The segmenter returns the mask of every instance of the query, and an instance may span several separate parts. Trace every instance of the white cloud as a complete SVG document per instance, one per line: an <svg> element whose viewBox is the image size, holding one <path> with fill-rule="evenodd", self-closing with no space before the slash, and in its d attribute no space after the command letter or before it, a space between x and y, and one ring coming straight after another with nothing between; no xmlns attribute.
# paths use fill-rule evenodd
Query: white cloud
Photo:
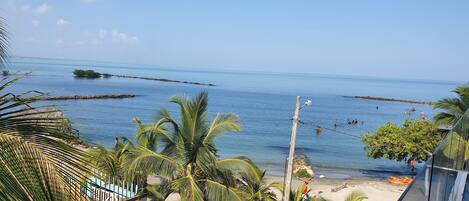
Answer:
<svg viewBox="0 0 469 201"><path fill-rule="evenodd" d="M63 19L59 19L56 23L57 26L63 26L68 24L71 23Z"/></svg>
<svg viewBox="0 0 469 201"><path fill-rule="evenodd" d="M38 7L35 9L35 13L40 14L44 14L48 12L49 8L50 7L46 4L44 3L42 4Z"/></svg>
<svg viewBox="0 0 469 201"><path fill-rule="evenodd" d="M111 40L113 43L120 44L132 44L138 41L138 38L135 36L130 36L130 35L126 33L120 32L116 29L114 29L113 31L112 29L110 36L111 34Z"/></svg>
<svg viewBox="0 0 469 201"><path fill-rule="evenodd" d="M84 44L89 44L99 46L109 44L114 44L129 45L136 44L139 40L138 36L134 36L124 32L120 32L118 29L114 29L110 30L108 29L100 28L99 30L92 32L85 30L83 32L83 38L78 42L70 43L75 45L77 45L76 46Z"/></svg>
<svg viewBox="0 0 469 201"><path fill-rule="evenodd" d="M40 21L35 19L31 21L33 22L32 23L33 27L39 27L40 25Z"/></svg>

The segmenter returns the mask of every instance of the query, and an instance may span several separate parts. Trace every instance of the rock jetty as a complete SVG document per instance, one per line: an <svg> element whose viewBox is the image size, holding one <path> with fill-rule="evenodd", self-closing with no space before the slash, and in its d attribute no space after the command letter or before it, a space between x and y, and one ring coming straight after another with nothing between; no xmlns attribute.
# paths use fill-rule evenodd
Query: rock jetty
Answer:
<svg viewBox="0 0 469 201"><path fill-rule="evenodd" d="M424 104L433 105L434 103L435 102L427 101L422 101L406 100L390 98L375 97L369 96L344 96L342 97L349 98L355 98L359 99L374 100L381 101L398 102L404 103L417 104Z"/></svg>
<svg viewBox="0 0 469 201"><path fill-rule="evenodd" d="M87 95L89 96L82 95L64 96L58 96L44 97L38 99L45 100L76 100L95 99L120 99L129 98L133 98L137 95L127 94L109 94L107 95Z"/></svg>

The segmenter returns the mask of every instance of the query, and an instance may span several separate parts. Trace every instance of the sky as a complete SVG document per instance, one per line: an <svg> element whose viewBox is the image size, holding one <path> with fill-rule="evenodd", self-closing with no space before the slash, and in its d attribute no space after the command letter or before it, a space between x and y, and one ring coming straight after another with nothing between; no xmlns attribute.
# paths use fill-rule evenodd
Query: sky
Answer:
<svg viewBox="0 0 469 201"><path fill-rule="evenodd" d="M158 65L170 68L183 67L193 69L252 71L330 74L434 80L469 81L469 1L420 1L396 0L296 1L253 0L213 1L165 1L73 0L59 1L37 0L0 0L0 16L6 19L11 39L10 55L52 58L61 58Z"/></svg>

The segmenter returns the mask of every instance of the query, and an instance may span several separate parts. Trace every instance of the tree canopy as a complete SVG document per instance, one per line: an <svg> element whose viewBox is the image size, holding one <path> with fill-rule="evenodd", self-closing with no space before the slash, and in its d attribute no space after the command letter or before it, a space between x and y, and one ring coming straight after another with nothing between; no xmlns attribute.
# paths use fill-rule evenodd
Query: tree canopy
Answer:
<svg viewBox="0 0 469 201"><path fill-rule="evenodd" d="M419 162L425 161L435 148L442 137L442 134L434 127L432 122L425 120L409 119L404 122L402 126L399 126L393 123L388 123L377 129L375 133L368 133L362 136L362 140L365 145L365 149L368 157L375 159L382 158L399 161L406 160L415 160Z"/></svg>

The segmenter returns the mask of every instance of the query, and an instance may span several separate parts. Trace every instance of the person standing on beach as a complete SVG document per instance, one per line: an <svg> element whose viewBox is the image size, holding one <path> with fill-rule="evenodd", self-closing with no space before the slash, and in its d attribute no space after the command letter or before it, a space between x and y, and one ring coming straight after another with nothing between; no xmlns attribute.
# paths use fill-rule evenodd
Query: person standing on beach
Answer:
<svg viewBox="0 0 469 201"><path fill-rule="evenodd" d="M415 170L415 162L416 164L415 160L411 159L408 159L407 164L408 166L411 170L413 173Z"/></svg>
<svg viewBox="0 0 469 201"><path fill-rule="evenodd" d="M114 146L115 150L117 150L119 145L119 139L117 136L115 139Z"/></svg>
<svg viewBox="0 0 469 201"><path fill-rule="evenodd" d="M419 119L423 120L427 119L425 117L425 113L423 112L421 112L420 115Z"/></svg>

